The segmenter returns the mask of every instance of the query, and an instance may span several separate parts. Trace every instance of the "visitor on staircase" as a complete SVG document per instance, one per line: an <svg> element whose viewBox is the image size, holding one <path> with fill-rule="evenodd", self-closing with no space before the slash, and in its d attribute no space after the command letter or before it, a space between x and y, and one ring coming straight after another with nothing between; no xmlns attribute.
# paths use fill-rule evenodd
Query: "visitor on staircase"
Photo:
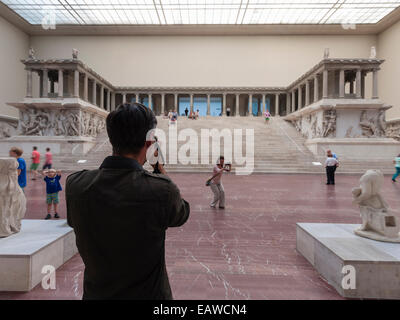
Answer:
<svg viewBox="0 0 400 320"><path fill-rule="evenodd" d="M267 109L266 112L264 114L266 123L268 123L270 119L271 115Z"/></svg>

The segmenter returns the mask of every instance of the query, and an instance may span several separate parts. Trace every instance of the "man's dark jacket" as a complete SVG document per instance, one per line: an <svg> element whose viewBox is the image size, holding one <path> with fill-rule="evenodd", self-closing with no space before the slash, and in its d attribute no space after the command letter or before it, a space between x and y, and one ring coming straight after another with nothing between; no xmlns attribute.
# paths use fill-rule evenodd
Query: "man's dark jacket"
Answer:
<svg viewBox="0 0 400 320"><path fill-rule="evenodd" d="M85 265L83 299L172 299L165 263L165 232L167 228L180 226L187 221L189 214L189 204L181 198L179 189L167 176L149 173L137 161L127 158L112 156L106 158L99 169L89 171L85 170L69 175L66 182L67 223L75 230L77 247Z"/></svg>

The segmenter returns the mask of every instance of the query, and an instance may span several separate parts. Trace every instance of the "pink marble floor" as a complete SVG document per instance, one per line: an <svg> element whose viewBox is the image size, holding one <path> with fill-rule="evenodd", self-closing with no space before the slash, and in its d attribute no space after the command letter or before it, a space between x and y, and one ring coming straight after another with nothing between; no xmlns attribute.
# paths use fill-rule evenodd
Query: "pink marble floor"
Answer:
<svg viewBox="0 0 400 320"><path fill-rule="evenodd" d="M223 178L227 199L226 210L213 209L208 206L212 196L211 190L203 185L208 175L198 174L171 174L172 178L180 188L183 197L191 203L191 215L187 223L181 228L173 228L167 231L166 252L167 267L172 289L175 299L341 299L334 289L323 280L313 268L296 250L295 222L360 223L358 209L351 202L351 188L358 185L358 176L337 176L337 186L326 186L324 175L259 175L243 176L227 175ZM84 265L78 254L57 270L57 290L43 290L40 285L27 293L0 292L0 299L80 299L82 295L82 286ZM28 199L26 219L43 219L46 211L44 181L29 181L26 193ZM400 206L400 184L393 184L389 177L385 177L384 191L389 204L395 208ZM59 213L63 219L67 216L63 193L60 197L61 203Z"/></svg>

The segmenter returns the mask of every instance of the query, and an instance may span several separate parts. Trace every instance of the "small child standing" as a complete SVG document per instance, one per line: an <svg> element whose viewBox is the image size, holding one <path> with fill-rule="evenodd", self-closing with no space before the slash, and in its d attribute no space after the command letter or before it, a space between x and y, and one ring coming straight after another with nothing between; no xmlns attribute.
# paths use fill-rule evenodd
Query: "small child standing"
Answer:
<svg viewBox="0 0 400 320"><path fill-rule="evenodd" d="M44 180L46 183L46 192L47 214L45 219L51 219L51 208L53 204L54 210L54 218L59 218L57 211L57 207L59 202L58 193L62 188L60 182L61 175L61 171L57 171L54 169L43 171L43 173L45 176Z"/></svg>

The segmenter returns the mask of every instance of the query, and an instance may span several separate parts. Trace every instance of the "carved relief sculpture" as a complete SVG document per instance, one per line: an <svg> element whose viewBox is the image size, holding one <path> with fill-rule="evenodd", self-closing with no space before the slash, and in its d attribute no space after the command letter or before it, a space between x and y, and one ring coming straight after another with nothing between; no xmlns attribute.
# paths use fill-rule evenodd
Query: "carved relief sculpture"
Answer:
<svg viewBox="0 0 400 320"><path fill-rule="evenodd" d="M334 137L336 133L336 110L327 110L329 111L324 111L324 118L322 126L322 137L326 138L327 137Z"/></svg>
<svg viewBox="0 0 400 320"><path fill-rule="evenodd" d="M17 127L17 125L16 123L6 122L0 122L0 139L3 138L8 138L12 136L15 131Z"/></svg>
<svg viewBox="0 0 400 320"><path fill-rule="evenodd" d="M385 136L386 129L385 112L384 110L380 110L379 112L375 112L371 114L364 110L361 114L360 118L360 122L359 124L361 128L362 132L362 136L370 138L371 137L378 137Z"/></svg>
<svg viewBox="0 0 400 320"><path fill-rule="evenodd" d="M0 158L0 237L6 237L12 234L20 232L21 226L21 219L24 217L26 209L26 199L24 194L18 183L18 177L17 172L18 162L13 158Z"/></svg>
<svg viewBox="0 0 400 320"><path fill-rule="evenodd" d="M383 185L384 179L382 172L378 170L367 170L360 180L360 187L354 188L352 189L353 203L359 205L362 222L362 226L358 229L354 231L357 235L375 240L389 242L400 242L400 233L399 217L391 210L381 194L381 189Z"/></svg>
<svg viewBox="0 0 400 320"><path fill-rule="evenodd" d="M79 110L56 110L40 109L25 109L20 111L19 131L21 135L34 136L82 136L96 137L101 130L97 128L105 128L105 119L102 117L94 113L84 112L79 112Z"/></svg>
<svg viewBox="0 0 400 320"><path fill-rule="evenodd" d="M385 132L386 136L397 140L400 140L400 121L393 121L395 122L390 122L387 124Z"/></svg>

